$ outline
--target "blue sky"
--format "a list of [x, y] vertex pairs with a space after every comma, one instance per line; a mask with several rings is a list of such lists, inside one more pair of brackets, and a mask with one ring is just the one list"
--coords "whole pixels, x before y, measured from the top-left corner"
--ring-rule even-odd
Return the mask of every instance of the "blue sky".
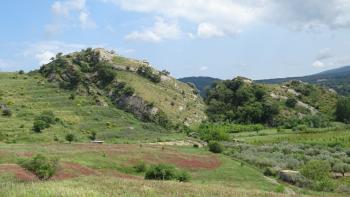
[[129, 57], [149, 60], [156, 68], [169, 70], [174, 77], [197, 76], [209, 76], [227, 79], [240, 75], [255, 79], [305, 75], [350, 64], [350, 0], [222, 0], [48, 0], [33, 1], [13, 0], [3, 0], [0, 7], [0, 71], [32, 70], [38, 68], [57, 52], [67, 53], [89, 47], [103, 47], [116, 50], [119, 54]]

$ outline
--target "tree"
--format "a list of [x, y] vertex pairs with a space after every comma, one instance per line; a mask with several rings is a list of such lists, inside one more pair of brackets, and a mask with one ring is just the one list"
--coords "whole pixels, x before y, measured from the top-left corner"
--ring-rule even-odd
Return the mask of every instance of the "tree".
[[350, 166], [349, 164], [341, 163], [337, 163], [332, 167], [332, 171], [334, 172], [341, 173], [344, 178], [345, 174], [345, 173], [350, 172]]
[[339, 98], [336, 107], [336, 113], [335, 111], [336, 119], [339, 121], [347, 123], [350, 123], [350, 97], [341, 97], [343, 98]]
[[66, 135], [65, 138], [70, 144], [72, 142], [76, 139], [74, 134], [70, 133]]

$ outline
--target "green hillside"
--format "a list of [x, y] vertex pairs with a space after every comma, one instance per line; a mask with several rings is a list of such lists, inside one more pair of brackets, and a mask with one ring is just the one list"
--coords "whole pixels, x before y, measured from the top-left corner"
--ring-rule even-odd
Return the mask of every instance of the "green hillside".
[[[88, 141], [92, 132], [96, 132], [98, 139], [114, 142], [128, 140], [157, 140], [157, 138], [171, 138], [178, 135], [170, 132], [155, 124], [142, 122], [137, 119], [132, 115], [116, 108], [108, 99], [106, 99], [108, 106], [98, 106], [93, 96], [80, 95], [76, 95], [74, 99], [70, 98], [75, 91], [58, 88], [55, 84], [47, 82], [47, 80], [38, 74], [33, 75], [12, 73], [0, 73], [0, 104], [5, 104], [12, 112], [12, 116], [0, 116], [0, 141], [9, 143], [30, 142], [52, 142], [55, 140], [64, 141], [64, 136], [68, 133], [74, 133], [77, 137], [79, 141]], [[45, 129], [42, 133], [36, 133], [32, 130], [34, 119], [44, 111], [52, 111], [59, 120], [59, 122], [49, 128]]]
[[[155, 122], [164, 126], [169, 126], [178, 127], [182, 125], [191, 126], [197, 125], [207, 117], [204, 112], [205, 106], [201, 98], [194, 88], [171, 77], [167, 71], [160, 72], [155, 69], [145, 60], [141, 61], [126, 58], [102, 49], [88, 49], [66, 55], [58, 54], [52, 62], [42, 67], [39, 72], [51, 82], [55, 83], [62, 88], [75, 90], [77, 94], [87, 94], [96, 98], [100, 103], [104, 103], [106, 97], [119, 108], [132, 113], [137, 117], [142, 120]], [[100, 97], [105, 95], [105, 98]]]

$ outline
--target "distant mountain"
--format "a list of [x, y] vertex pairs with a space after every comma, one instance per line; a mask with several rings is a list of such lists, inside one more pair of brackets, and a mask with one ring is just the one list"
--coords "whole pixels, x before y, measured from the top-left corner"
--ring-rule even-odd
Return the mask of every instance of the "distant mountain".
[[199, 91], [201, 96], [204, 97], [205, 97], [205, 91], [206, 87], [207, 87], [211, 86], [214, 82], [219, 81], [221, 81], [221, 79], [209, 77], [204, 77], [200, 76], [198, 77], [188, 77], [177, 79], [180, 81], [187, 83], [191, 83], [195, 85]]
[[317, 84], [325, 86], [333, 89], [339, 93], [339, 94], [346, 95], [350, 95], [350, 66], [346, 66], [334, 69], [311, 75], [299, 77], [278, 78], [274, 79], [257, 80], [256, 82], [258, 83], [277, 84], [282, 83], [293, 80], [298, 80], [314, 84]]

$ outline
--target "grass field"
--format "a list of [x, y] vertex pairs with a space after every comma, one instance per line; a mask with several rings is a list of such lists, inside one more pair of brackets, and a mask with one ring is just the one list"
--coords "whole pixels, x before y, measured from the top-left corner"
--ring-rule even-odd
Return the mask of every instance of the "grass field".
[[[67, 192], [65, 196], [73, 196], [79, 192], [79, 196], [88, 196], [119, 195], [120, 190], [126, 192], [121, 194], [127, 196], [132, 196], [140, 194], [147, 196], [155, 196], [164, 194], [169, 184], [174, 185], [174, 187], [169, 188], [173, 196], [186, 196], [190, 195], [199, 196], [210, 196], [217, 194], [228, 196], [233, 194], [242, 195], [247, 192], [253, 195], [270, 195], [264, 192], [274, 192], [280, 184], [274, 182], [267, 179], [258, 171], [248, 166], [241, 166], [240, 162], [235, 161], [225, 156], [212, 154], [203, 149], [169, 146], [164, 147], [153, 145], [137, 145], [133, 144], [107, 145], [77, 144], [42, 144], [38, 145], [30, 144], [0, 144], [0, 170], [1, 190], [0, 195], [19, 196], [25, 192], [28, 196], [34, 195], [36, 192], [48, 196], [63, 189], [64, 187], [77, 185], [78, 189], [74, 190], [67, 188], [63, 193]], [[142, 160], [148, 165], [160, 163], [170, 164], [187, 171], [191, 174], [191, 183], [185, 183], [167, 182], [163, 183], [143, 180], [143, 174], [135, 172], [133, 167]], [[51, 181], [45, 182], [38, 181], [16, 165], [18, 158], [30, 157], [39, 153], [60, 158], [60, 169]], [[107, 185], [113, 185], [112, 190], [104, 191]], [[115, 185], [119, 183], [128, 185]], [[149, 188], [144, 191], [142, 187]], [[88, 184], [94, 186], [89, 188]]]

